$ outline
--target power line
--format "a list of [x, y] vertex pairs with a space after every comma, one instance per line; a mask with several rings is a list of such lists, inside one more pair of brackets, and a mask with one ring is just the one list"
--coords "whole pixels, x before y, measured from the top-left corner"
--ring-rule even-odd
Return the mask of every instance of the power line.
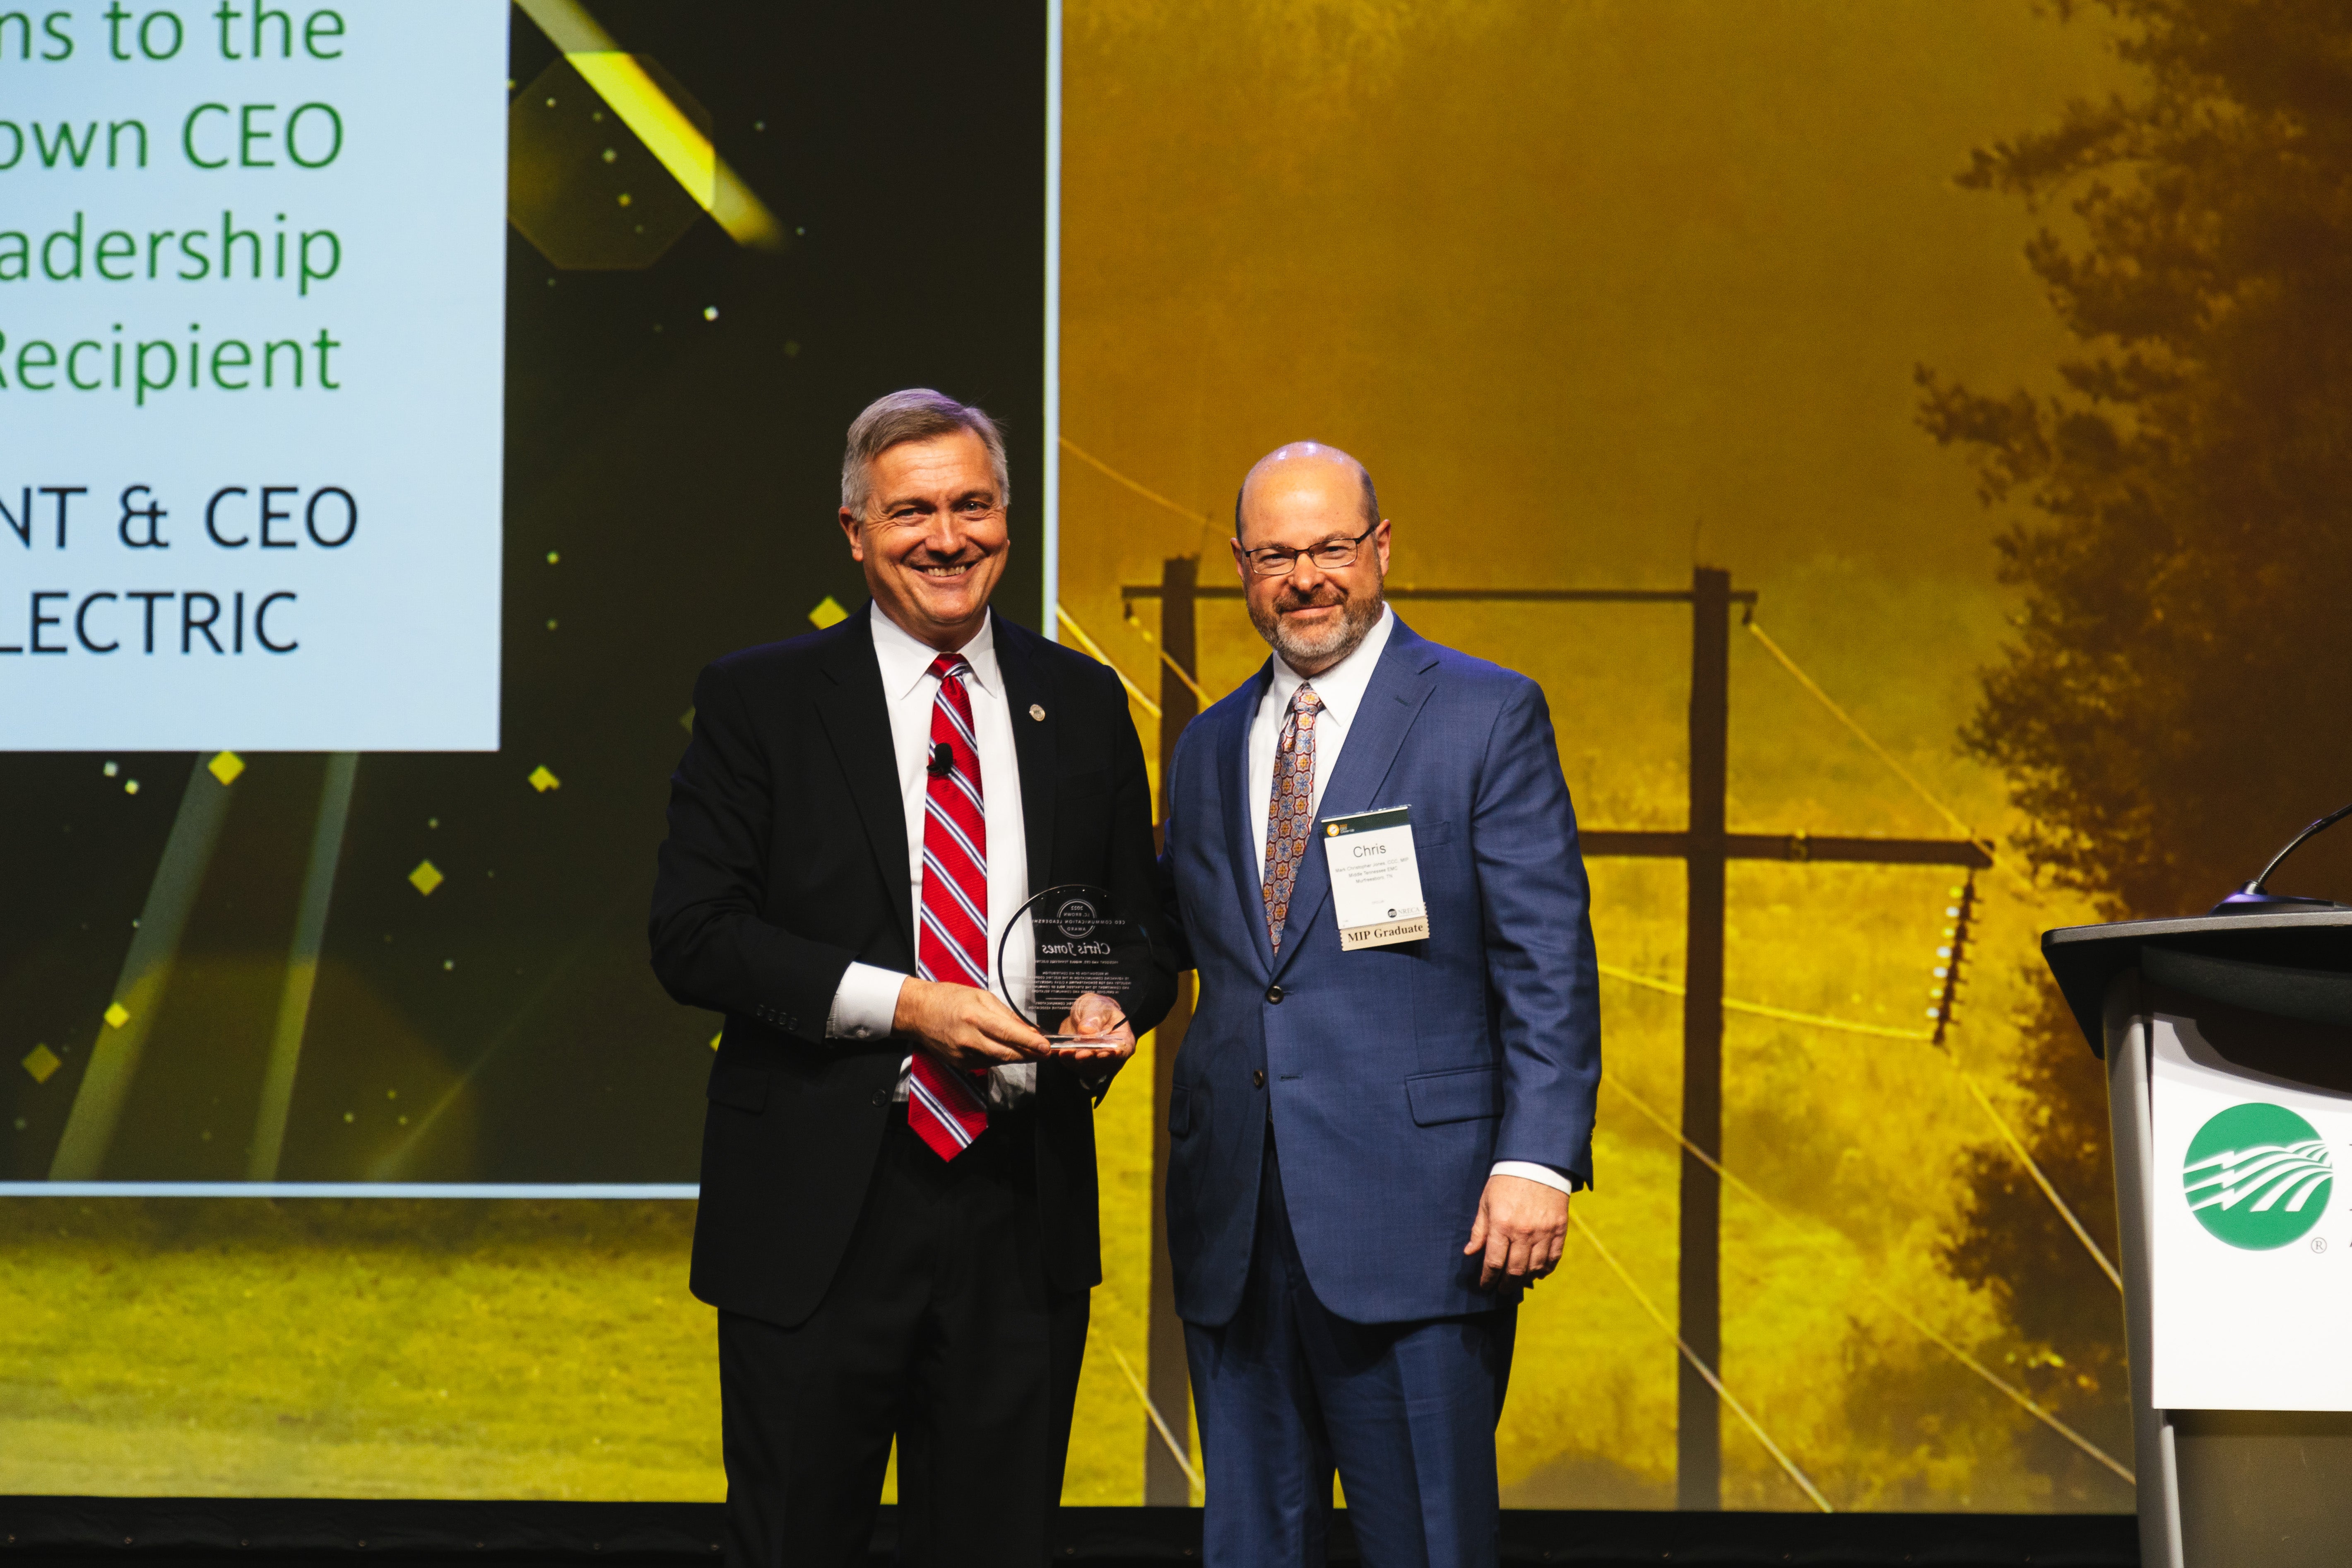
[[1141, 484], [1082, 448], [1065, 435], [1058, 438], [1062, 447], [1117, 483], [1159, 506], [1215, 532], [1218, 527], [1208, 513], [1195, 511]]
[[1778, 1446], [1751, 1414], [1729, 1392], [1713, 1369], [1692, 1349], [1619, 1261], [1600, 1240], [1578, 1209], [1571, 1206], [1570, 1219], [1645, 1311], [1672, 1340], [1679, 1352], [1748, 1427], [1780, 1467], [1824, 1514], [1835, 1511], [1825, 1497]]
[[[2137, 1485], [2134, 1473], [2020, 1389], [2001, 1378], [1864, 1278], [1862, 1289], [1913, 1328], [2035, 1417], [2128, 1483]], [[1604, 1075], [1602, 1081], [1631, 1103], [1638, 1112], [1676, 1142], [1684, 1150], [1713, 1169], [1718, 1177], [1786, 1225], [1803, 1231], [1796, 1220], [1689, 1141], [1643, 1100], [1612, 1076]]]
[[1150, 1397], [1125, 1354], [1105, 1335], [1102, 1342], [1110, 1351], [1137, 1396], [1142, 1404], [1151, 1425], [1173, 1458], [1193, 1487], [1202, 1487], [1202, 1479], [1191, 1462], [1186, 1447], [1179, 1443], [1171, 1426]]
[[1746, 628], [1781, 667], [1923, 800], [1980, 848], [1996, 866], [2031, 894], [2039, 892], [2031, 880], [1996, 855], [1992, 839], [1976, 834], [1972, 826], [1895, 758], [1758, 625], [1751, 611], [1742, 621]]
[[[2095, 1263], [2120, 1292], [2123, 1287], [2119, 1273], [2015, 1132], [1995, 1109], [1976, 1079], [1948, 1051], [1945, 1059], [2009, 1148]], [[1931, 1044], [1934, 1037], [1927, 1032], [1904, 1030], [1799, 1012], [1727, 997], [1721, 1000], [1723, 1009], [1830, 1030]], [[1619, 981], [1679, 997], [1685, 990], [1678, 984], [1601, 963], [1599, 972]]]
[[2022, 1163], [2049, 1203], [2063, 1219], [2084, 1249], [2120, 1293], [2125, 1289], [2118, 1271], [2102, 1250], [2009, 1125], [2000, 1117], [1975, 1078], [1953, 1060], [1951, 1066], [1980, 1109], [2000, 1134], [2016, 1158]]
[[[1918, 796], [1960, 831], [1967, 841], [2030, 892], [2037, 892], [2031, 881], [1996, 856], [1993, 845], [1906, 767], [1754, 622], [1752, 593], [1729, 596], [1750, 607], [1742, 623], [1782, 668]], [[1958, 1072], [1980, 1109], [2098, 1267], [2120, 1288], [2119, 1274], [1971, 1076], [1948, 1053], [1945, 1060]], [[1722, 1009], [1832, 1031], [1931, 1044], [1939, 1044], [1930, 1033], [1877, 1026], [1719, 997]], [[1419, 591], [1394, 589], [1391, 595], [1472, 599], [1539, 597], [1576, 600], [1591, 597], [1687, 600], [1692, 596], [1676, 591], [1654, 593], [1470, 589]], [[1900, 1308], [1890, 1300], [1886, 1304], [1917, 1329], [2128, 1479], [2128, 1471]], [[1062, 436], [1061, 446], [1110, 479], [1154, 504], [1217, 532], [1213, 520], [1140, 484]], [[1130, 604], [1127, 618], [1154, 647], [1165, 665], [1205, 704], [1208, 694], [1134, 619], [1131, 599], [1157, 595], [1158, 590], [1128, 589], [1122, 595]], [[1684, 997], [1685, 986], [1603, 964], [1601, 972], [1626, 983]], [[1672, 1135], [1717, 1175], [1732, 1180], [1713, 1159], [1670, 1128]], [[1160, 710], [1113, 664], [1123, 684], [1157, 718]], [[1063, 620], [1104, 663], [1113, 663], [1064, 612]], [[1239, 589], [1196, 590], [1198, 597], [1240, 597]], [[1619, 838], [1670, 837], [1645, 835], [1614, 835]], [[1688, 853], [1687, 844], [1671, 852]]]
[[1158, 638], [1144, 626], [1135, 614], [1132, 600], [1123, 602], [1123, 618], [1128, 626], [1154, 648], [1162, 663], [1186, 687], [1190, 689], [1204, 710], [1213, 704], [1213, 700], [1201, 685], [1160, 644]]
[[1140, 706], [1156, 721], [1161, 717], [1161, 710], [1107, 654], [1065, 609], [1056, 605], [1056, 613], [1062, 624], [1075, 635], [1087, 652], [1111, 669], [1132, 700]]
[[[1837, 1031], [1926, 1044], [1931, 1037], [1927, 1032], [1902, 1029], [1811, 1014], [1726, 997], [1719, 1004], [1726, 1010]], [[1622, 982], [1680, 998], [1685, 994], [1685, 988], [1678, 983], [1643, 974], [1604, 963], [1597, 964], [1601, 973]]]

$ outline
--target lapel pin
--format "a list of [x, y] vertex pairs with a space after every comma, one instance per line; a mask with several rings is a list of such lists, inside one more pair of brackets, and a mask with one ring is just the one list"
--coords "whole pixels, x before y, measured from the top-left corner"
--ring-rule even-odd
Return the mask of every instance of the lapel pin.
[[1046, 716], [1045, 710], [1042, 705], [1033, 703], [1028, 710], [1029, 716], [1035, 721], [1043, 721]]

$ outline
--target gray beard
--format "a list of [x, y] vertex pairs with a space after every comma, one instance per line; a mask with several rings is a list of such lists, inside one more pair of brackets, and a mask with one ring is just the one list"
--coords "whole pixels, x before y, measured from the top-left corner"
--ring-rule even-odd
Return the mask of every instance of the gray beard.
[[1265, 640], [1296, 670], [1311, 665], [1320, 670], [1337, 664], [1354, 651], [1380, 619], [1384, 602], [1377, 589], [1367, 600], [1349, 595], [1342, 601], [1342, 617], [1331, 629], [1318, 635], [1305, 635], [1291, 626], [1277, 609], [1262, 616], [1255, 603], [1250, 605], [1252, 620]]

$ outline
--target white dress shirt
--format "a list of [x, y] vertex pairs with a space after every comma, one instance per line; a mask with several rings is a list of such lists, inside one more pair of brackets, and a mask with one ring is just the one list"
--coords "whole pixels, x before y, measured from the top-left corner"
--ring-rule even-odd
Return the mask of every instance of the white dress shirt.
[[[1251, 821], [1258, 873], [1263, 880], [1267, 825], [1280, 731], [1296, 692], [1302, 684], [1311, 685], [1321, 704], [1315, 724], [1315, 767], [1310, 808], [1318, 815], [1327, 783], [1335, 770], [1354, 719], [1360, 715], [1371, 678], [1396, 624], [1392, 610], [1384, 604], [1381, 617], [1354, 650], [1333, 668], [1313, 678], [1302, 677], [1276, 652], [1272, 660], [1272, 679], [1254, 718], [1246, 741], [1249, 798], [1257, 804]], [[1497, 1161], [1489, 1174], [1517, 1176], [1566, 1192], [1572, 1190], [1570, 1179], [1549, 1166], [1521, 1161]]]
[[[1003, 931], [1028, 898], [1025, 833], [1013, 721], [994, 645], [992, 614], [960, 652], [971, 668], [963, 682], [972, 710], [985, 821], [991, 990], [1022, 1012], [1029, 996], [1031, 956], [1024, 950], [1006, 955], [1013, 973], [998, 973]], [[919, 641], [892, 621], [876, 603], [867, 616], [886, 698], [906, 821], [912, 910], [921, 909], [931, 718], [940, 680], [929, 671], [940, 651]], [[828, 1037], [866, 1040], [889, 1036], [905, 973], [853, 962], [836, 990], [827, 1022]], [[992, 1068], [986, 1098], [992, 1106], [1009, 1106], [1034, 1090], [1036, 1065], [1025, 1062]], [[906, 1098], [906, 1063], [895, 1096]]]

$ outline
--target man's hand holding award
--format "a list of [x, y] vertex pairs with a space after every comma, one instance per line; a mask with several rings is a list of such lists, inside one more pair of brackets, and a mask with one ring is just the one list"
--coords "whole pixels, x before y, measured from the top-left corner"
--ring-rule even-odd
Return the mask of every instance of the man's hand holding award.
[[1151, 972], [1151, 950], [1142, 925], [1118, 915], [1107, 889], [1074, 883], [1033, 895], [1006, 930], [1000, 944], [998, 973], [1010, 975], [1019, 971], [1009, 962], [1016, 951], [1024, 949], [1029, 958], [1031, 1011], [1048, 1052], [1078, 1063], [1118, 1061], [1133, 1053], [1136, 1037], [1126, 1016], [1124, 999], [1137, 991]]

